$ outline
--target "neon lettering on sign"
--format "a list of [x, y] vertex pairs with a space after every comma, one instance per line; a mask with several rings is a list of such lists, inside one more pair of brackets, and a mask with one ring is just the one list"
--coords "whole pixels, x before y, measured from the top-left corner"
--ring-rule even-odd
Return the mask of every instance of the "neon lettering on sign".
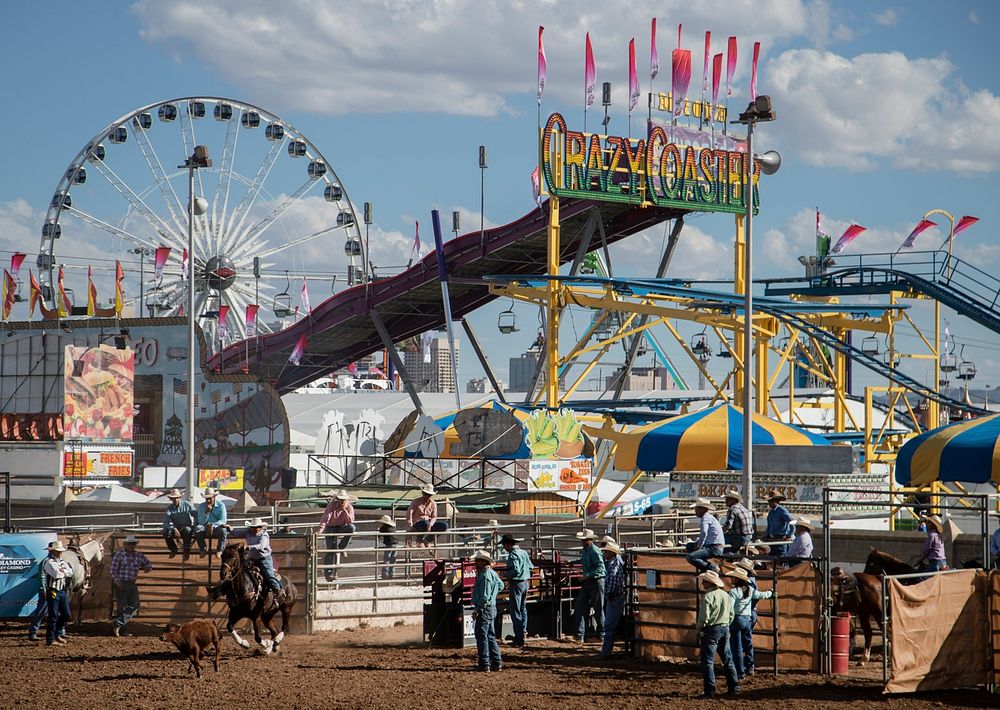
[[[562, 115], [554, 112], [548, 119], [542, 139], [543, 169], [549, 193], [556, 196], [676, 208], [695, 211], [744, 213], [746, 209], [745, 194], [746, 175], [745, 152], [702, 145], [690, 145], [670, 141], [668, 128], [654, 125], [646, 138], [633, 139], [570, 131]], [[755, 162], [753, 174], [753, 201], [755, 212], [759, 207], [759, 163]]]

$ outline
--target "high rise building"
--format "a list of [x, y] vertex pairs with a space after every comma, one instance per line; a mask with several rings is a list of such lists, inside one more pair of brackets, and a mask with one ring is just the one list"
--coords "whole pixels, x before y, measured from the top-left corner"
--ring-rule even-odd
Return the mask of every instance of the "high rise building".
[[531, 386], [542, 354], [542, 350], [532, 348], [517, 357], [510, 358], [508, 372], [510, 383], [510, 392], [527, 392]]
[[[421, 347], [414, 351], [405, 351], [404, 356], [404, 363], [413, 385], [418, 392], [454, 392], [456, 385], [451, 359], [448, 339], [446, 333], [436, 333], [421, 343]], [[459, 342], [456, 338], [455, 346], [456, 366], [458, 366]]]

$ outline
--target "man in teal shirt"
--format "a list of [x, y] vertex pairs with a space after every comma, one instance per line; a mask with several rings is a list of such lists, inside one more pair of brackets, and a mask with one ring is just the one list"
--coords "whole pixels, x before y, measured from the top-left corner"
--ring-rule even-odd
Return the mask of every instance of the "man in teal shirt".
[[602, 552], [595, 544], [596, 536], [592, 530], [585, 529], [575, 535], [582, 543], [581, 562], [583, 575], [581, 586], [575, 601], [575, 610], [578, 642], [582, 643], [585, 638], [589, 608], [593, 608], [596, 628], [597, 638], [603, 638], [603, 606], [605, 590], [604, 585], [606, 570]]
[[493, 557], [484, 550], [479, 550], [473, 558], [477, 571], [477, 576], [473, 587], [472, 600], [474, 606], [473, 617], [475, 624], [475, 636], [477, 644], [478, 670], [482, 672], [499, 671], [503, 668], [495, 627], [496, 615], [496, 599], [503, 585], [497, 573], [492, 569]]
[[220, 557], [228, 539], [227, 511], [223, 503], [217, 499], [217, 491], [213, 488], [209, 487], [204, 490], [204, 500], [197, 508], [198, 523], [195, 534], [201, 557], [206, 556], [206, 538], [210, 539], [214, 537], [218, 539], [216, 554]]
[[514, 635], [512, 646], [523, 647], [525, 643], [525, 632], [527, 625], [527, 619], [526, 598], [533, 565], [528, 554], [518, 546], [521, 541], [506, 533], [501, 540], [501, 545], [507, 554], [506, 563], [506, 576], [508, 584], [509, 594], [510, 612]]

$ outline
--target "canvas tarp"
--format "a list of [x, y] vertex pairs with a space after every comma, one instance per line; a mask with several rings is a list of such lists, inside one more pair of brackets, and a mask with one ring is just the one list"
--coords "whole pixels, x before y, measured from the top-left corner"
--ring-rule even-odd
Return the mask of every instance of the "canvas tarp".
[[990, 572], [988, 581], [990, 630], [991, 637], [990, 642], [990, 658], [989, 663], [992, 674], [991, 683], [995, 685], [1000, 684], [1000, 572], [994, 570]]
[[986, 576], [978, 570], [963, 570], [952, 573], [935, 575], [917, 584], [906, 586], [899, 580], [888, 579], [888, 595], [891, 612], [890, 639], [890, 676], [883, 692], [892, 693], [958, 688], [985, 684], [988, 679], [988, 658]]

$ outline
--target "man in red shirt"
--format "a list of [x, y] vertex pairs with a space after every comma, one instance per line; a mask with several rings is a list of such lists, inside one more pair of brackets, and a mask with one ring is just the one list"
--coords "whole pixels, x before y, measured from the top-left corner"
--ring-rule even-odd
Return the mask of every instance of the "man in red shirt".
[[[430, 484], [421, 487], [421, 495], [412, 501], [407, 512], [408, 531], [420, 533], [435, 532], [443, 532], [448, 530], [448, 523], [437, 519], [437, 505], [433, 498], [436, 489]], [[434, 537], [433, 535], [422, 535], [417, 538], [419, 544], [429, 546]]]
[[[350, 496], [344, 488], [331, 496], [330, 501], [326, 507], [317, 532], [321, 535], [326, 531], [339, 534], [331, 534], [326, 537], [327, 552], [324, 558], [324, 565], [331, 565], [335, 563], [337, 552], [346, 556], [345, 548], [350, 544], [352, 534], [356, 532], [355, 519], [355, 512], [350, 501]], [[328, 567], [323, 571], [327, 581], [332, 581], [334, 571]]]

